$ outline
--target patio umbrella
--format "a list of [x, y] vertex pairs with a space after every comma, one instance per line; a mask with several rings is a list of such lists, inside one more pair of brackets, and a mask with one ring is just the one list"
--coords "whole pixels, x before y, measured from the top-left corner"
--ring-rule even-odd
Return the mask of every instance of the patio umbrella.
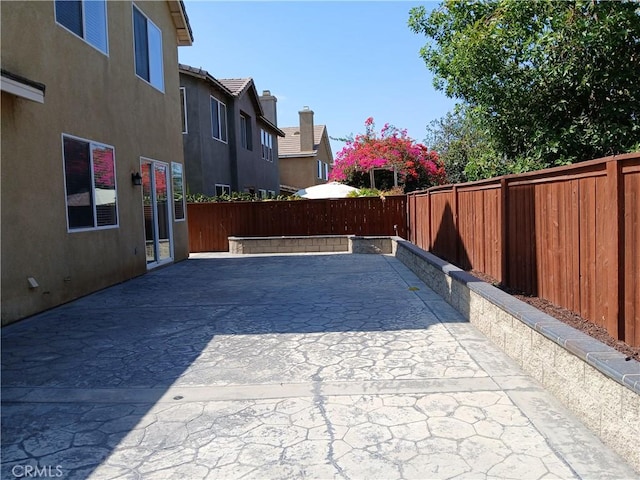
[[329, 182], [327, 183], [313, 186], [302, 189], [296, 192], [297, 195], [303, 198], [312, 199], [346, 198], [350, 192], [358, 192], [360, 189], [336, 182]]

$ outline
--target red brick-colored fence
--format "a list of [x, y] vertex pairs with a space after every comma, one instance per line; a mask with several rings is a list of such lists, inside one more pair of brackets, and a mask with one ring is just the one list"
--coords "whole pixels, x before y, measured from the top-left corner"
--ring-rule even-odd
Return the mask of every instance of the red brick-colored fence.
[[318, 235], [399, 235], [406, 238], [406, 196], [391, 196], [382, 200], [377, 197], [316, 200], [253, 202], [198, 203], [188, 203], [189, 244], [191, 252], [220, 251], [228, 251], [228, 236], [295, 236]]
[[633, 345], [640, 345], [640, 153], [634, 153], [525, 174], [500, 177], [484, 181], [438, 187], [408, 195], [409, 241], [465, 269], [473, 269], [490, 275], [508, 287], [541, 297], [575, 312], [594, 323], [605, 327], [612, 336]]

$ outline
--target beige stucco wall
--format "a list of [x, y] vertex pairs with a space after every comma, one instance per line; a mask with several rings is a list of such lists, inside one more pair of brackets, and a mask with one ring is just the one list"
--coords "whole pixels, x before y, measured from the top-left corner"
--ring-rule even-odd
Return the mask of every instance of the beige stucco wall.
[[280, 184], [291, 186], [301, 189], [309, 186], [326, 183], [328, 180], [318, 178], [317, 173], [317, 159], [329, 164], [329, 173], [331, 170], [331, 166], [333, 162], [333, 158], [327, 134], [325, 129], [320, 143], [315, 156], [289, 157], [281, 157], [279, 166], [280, 170]]
[[316, 157], [295, 157], [293, 158], [280, 158], [280, 183], [300, 189], [319, 183], [323, 183], [317, 178], [316, 171]]
[[[183, 162], [175, 28], [166, 2], [141, 2], [137, 4], [163, 32], [165, 93], [160, 92], [135, 75], [131, 2], [107, 2], [109, 52], [107, 56], [55, 23], [54, 2], [26, 2], [2, 2], [2, 68], [46, 85], [45, 103], [39, 104], [2, 92], [1, 181], [1, 229], [2, 320], [5, 324], [146, 272], [141, 187], [132, 185], [130, 173], [140, 171], [140, 156], [166, 162]], [[111, 145], [115, 151], [119, 228], [78, 232], [67, 232], [62, 141], [63, 133]], [[175, 261], [188, 257], [187, 225], [185, 221], [173, 223]], [[34, 277], [40, 286], [35, 289], [29, 289], [27, 277]]]

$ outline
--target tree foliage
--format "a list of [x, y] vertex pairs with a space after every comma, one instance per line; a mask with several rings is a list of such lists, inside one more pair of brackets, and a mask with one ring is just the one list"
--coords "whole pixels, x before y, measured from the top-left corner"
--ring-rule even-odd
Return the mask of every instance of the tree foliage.
[[640, 7], [638, 2], [582, 0], [565, 1], [545, 0], [530, 1], [510, 0], [467, 1], [448, 0], [428, 15], [424, 7], [412, 8], [408, 25], [415, 33], [423, 33], [430, 41], [421, 51], [421, 55], [434, 75], [434, 85], [451, 97], [462, 99], [469, 107], [468, 113], [485, 127], [498, 156], [509, 159], [509, 168], [516, 172], [584, 160], [632, 150], [638, 147], [640, 139]]
[[445, 168], [448, 183], [459, 183], [497, 176], [509, 173], [511, 166], [506, 159], [502, 158], [494, 146], [488, 131], [481, 118], [466, 104], [458, 104], [454, 110], [442, 118], [432, 121], [427, 127], [427, 136], [424, 141], [430, 149], [437, 151]]
[[388, 124], [384, 125], [379, 134], [375, 130], [374, 118], [369, 117], [365, 123], [366, 133], [355, 136], [352, 140], [348, 140], [344, 148], [338, 153], [329, 180], [342, 181], [356, 187], [371, 187], [369, 180], [369, 173], [373, 170], [380, 170], [388, 172], [382, 179], [383, 184], [376, 184], [377, 188], [390, 189], [393, 185], [393, 171], [396, 170], [398, 175], [398, 184], [406, 192], [427, 188], [434, 185], [444, 183], [446, 177], [444, 169], [435, 151], [431, 151], [424, 145], [416, 142], [408, 136], [406, 130], [401, 130]]

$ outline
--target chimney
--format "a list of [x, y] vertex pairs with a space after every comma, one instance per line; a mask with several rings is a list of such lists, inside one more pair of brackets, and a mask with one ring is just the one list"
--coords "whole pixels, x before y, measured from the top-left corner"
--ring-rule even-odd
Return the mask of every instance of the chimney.
[[300, 112], [299, 110], [300, 126], [300, 151], [304, 152], [313, 151], [314, 149], [314, 126], [313, 117], [314, 113], [308, 106], [304, 106]]
[[261, 104], [264, 111], [264, 116], [275, 125], [277, 126], [277, 109], [276, 105], [277, 101], [277, 98], [271, 94], [270, 90], [263, 90], [262, 94], [259, 98]]

